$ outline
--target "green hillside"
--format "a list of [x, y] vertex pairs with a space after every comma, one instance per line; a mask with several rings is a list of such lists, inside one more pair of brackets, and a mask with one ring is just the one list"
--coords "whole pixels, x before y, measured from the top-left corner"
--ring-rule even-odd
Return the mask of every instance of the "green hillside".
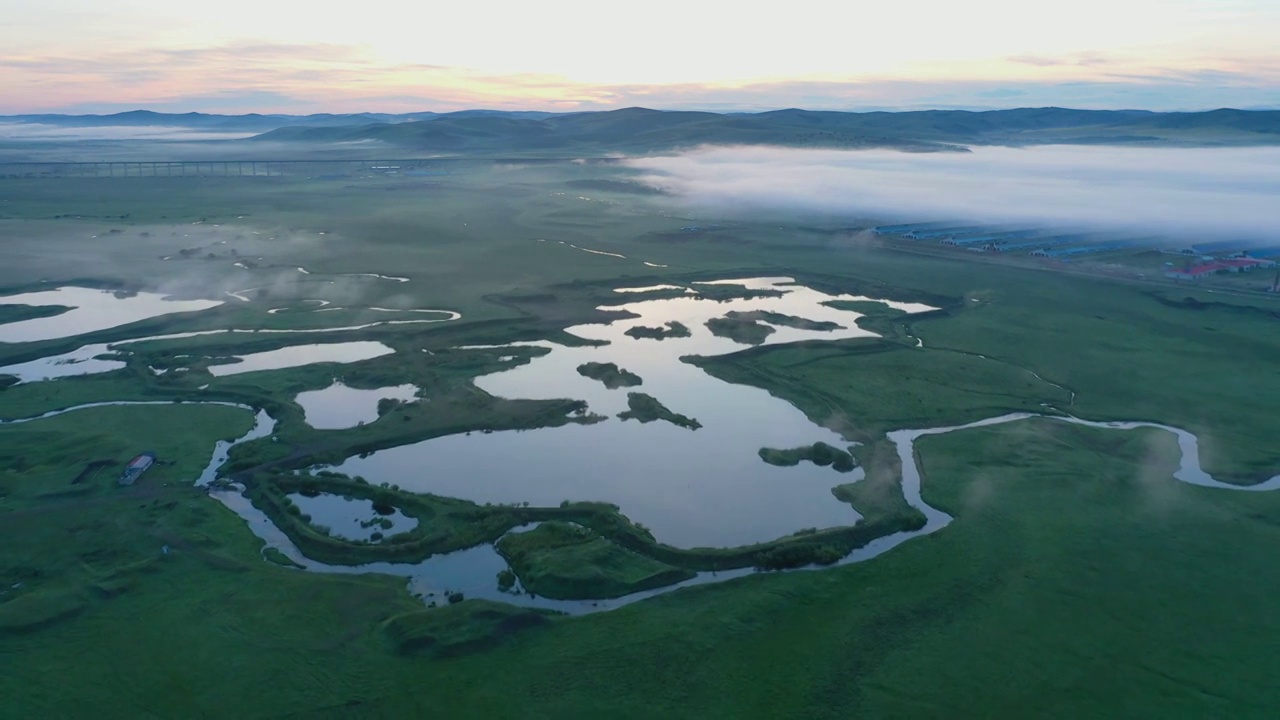
[[582, 153], [643, 153], [675, 150], [706, 144], [780, 145], [793, 147], [856, 148], [884, 147], [920, 151], [956, 150], [972, 144], [1028, 145], [1062, 143], [1176, 145], [1253, 145], [1280, 142], [1280, 111], [1221, 110], [1198, 113], [1154, 113], [1142, 111], [1100, 111], [1047, 108], [978, 112], [962, 111], [881, 112], [855, 113], [790, 109], [754, 114], [725, 114], [628, 108], [619, 110], [535, 117], [497, 114], [477, 115], [457, 114], [408, 122], [359, 124], [336, 127], [286, 127], [257, 136], [256, 140], [326, 142], [376, 140], [412, 150], [452, 153], [506, 153], [552, 151]]

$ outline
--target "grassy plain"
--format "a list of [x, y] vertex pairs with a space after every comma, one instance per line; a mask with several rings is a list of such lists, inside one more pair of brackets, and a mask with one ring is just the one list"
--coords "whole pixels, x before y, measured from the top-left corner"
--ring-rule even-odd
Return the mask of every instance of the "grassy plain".
[[617, 597], [647, 589], [661, 587], [693, 577], [693, 572], [656, 561], [620, 547], [588, 529], [566, 523], [555, 521], [542, 524], [533, 530], [506, 535], [495, 547], [507, 558], [526, 591], [547, 597], [562, 599], [588, 599]]
[[[1171, 480], [1173, 441], [1162, 433], [1089, 430], [1046, 421], [1024, 422], [921, 440], [925, 499], [956, 516], [949, 527], [864, 564], [813, 572], [761, 575], [676, 592], [597, 616], [553, 618], [471, 602], [425, 611], [393, 577], [312, 575], [264, 561], [244, 522], [189, 486], [215, 440], [247, 430], [252, 414], [231, 408], [97, 409], [0, 429], [0, 694], [4, 715], [394, 717], [418, 713], [494, 717], [1205, 716], [1266, 718], [1279, 699], [1268, 673], [1277, 635], [1273, 563], [1280, 495], [1197, 489]], [[863, 323], [891, 337], [758, 348], [697, 363], [720, 378], [764, 387], [854, 441], [868, 479], [834, 490], [871, 521], [907, 517], [886, 430], [956, 424], [1011, 411], [1057, 410], [1095, 419], [1155, 419], [1199, 434], [1205, 466], [1224, 480], [1253, 482], [1279, 470], [1277, 301], [983, 264], [849, 241], [841, 219], [784, 223], [700, 215], [661, 196], [581, 188], [581, 181], [625, 182], [627, 173], [605, 165], [485, 166], [431, 179], [304, 180], [299, 178], [0, 181], [5, 245], [0, 288], [30, 288], [40, 280], [97, 282], [194, 296], [268, 287], [200, 317], [163, 318], [75, 340], [0, 349], [4, 361], [149, 333], [226, 327], [315, 328], [315, 314], [265, 311], [317, 298], [355, 309], [342, 322], [378, 317], [370, 307], [446, 308], [463, 313], [462, 322], [378, 327], [339, 335], [388, 342], [398, 353], [357, 364], [211, 378], [197, 366], [186, 377], [150, 374], [147, 361], [174, 362], [185, 348], [231, 354], [317, 340], [318, 334], [211, 337], [153, 343], [118, 373], [0, 389], [0, 415], [20, 418], [85, 402], [122, 399], [220, 399], [267, 407], [280, 420], [279, 441], [244, 445], [236, 466], [348, 454], [445, 433], [562, 419], [572, 407], [555, 401], [519, 404], [480, 393], [468, 378], [522, 361], [537, 348], [449, 352], [448, 347], [546, 338], [593, 317], [617, 286], [786, 273], [822, 289], [932, 303], [944, 309], [919, 319], [881, 312]], [[352, 432], [308, 429], [292, 395], [326, 386], [336, 375], [355, 388], [411, 381], [433, 398], [430, 406], [397, 411]], [[126, 459], [142, 448], [182, 462], [153, 469], [133, 488], [119, 489], [105, 470], [83, 486], [70, 484], [89, 461]], [[353, 271], [411, 278], [410, 283], [342, 275]], [[712, 233], [680, 233], [690, 223], [723, 226]], [[161, 260], [198, 245], [188, 260]]]
[[[870, 563], [814, 573], [757, 576], [677, 593], [602, 615], [546, 621], [468, 601], [433, 614], [410, 601], [396, 580], [374, 576], [314, 576], [254, 561], [256, 544], [238, 519], [185, 488], [168, 487], [158, 501], [189, 497], [164, 518], [236, 565], [181, 550], [127, 591], [33, 632], [0, 635], [7, 658], [20, 658], [1, 679], [8, 709], [19, 715], [93, 712], [96, 716], [181, 715], [388, 717], [430, 710], [467, 716], [784, 717], [1036, 715], [1061, 717], [1174, 715], [1266, 717], [1275, 700], [1266, 662], [1276, 632], [1269, 547], [1279, 540], [1274, 522], [1279, 497], [1199, 489], [1174, 482], [1160, 456], [1170, 440], [1152, 431], [1121, 433], [1029, 422], [922, 441], [926, 499], [957, 515], [952, 527]], [[122, 533], [146, 533], [133, 500], [116, 503]], [[26, 546], [28, 552], [68, 545], [51, 533]], [[83, 522], [81, 515], [45, 513], [40, 523]]]

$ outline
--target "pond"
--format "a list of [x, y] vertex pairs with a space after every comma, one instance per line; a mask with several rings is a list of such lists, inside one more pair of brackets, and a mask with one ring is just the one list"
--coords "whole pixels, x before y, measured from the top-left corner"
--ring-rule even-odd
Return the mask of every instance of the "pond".
[[414, 401], [418, 388], [409, 384], [366, 390], [352, 388], [336, 380], [326, 389], [298, 393], [295, 401], [303, 408], [306, 422], [315, 429], [343, 429], [378, 420], [378, 405], [380, 400], [389, 399], [404, 402]]
[[299, 345], [236, 357], [236, 362], [209, 366], [208, 371], [215, 376], [224, 376], [259, 371], [281, 369], [319, 363], [351, 363], [370, 359], [393, 353], [393, 349], [377, 341], [354, 341], [356, 342]]
[[418, 525], [418, 520], [403, 514], [393, 507], [390, 514], [380, 514], [375, 510], [373, 502], [369, 500], [348, 498], [343, 496], [326, 493], [321, 493], [313, 497], [296, 493], [287, 496], [304, 514], [310, 516], [312, 526], [328, 528], [330, 536], [356, 541], [375, 541], [411, 530]]
[[126, 362], [99, 356], [111, 356], [115, 353], [105, 344], [94, 344], [84, 346], [73, 351], [0, 368], [0, 375], [11, 375], [16, 377], [19, 382], [34, 382], [74, 376], [102, 373], [125, 368]]
[[[732, 311], [775, 313], [837, 325], [839, 329], [809, 330], [780, 325], [764, 340], [765, 344], [875, 336], [855, 324], [861, 314], [823, 304], [867, 298], [829, 294], [794, 284], [787, 277], [732, 281], [750, 289], [776, 291], [781, 296], [715, 301], [692, 295], [665, 299], [628, 301], [608, 308], [633, 312], [638, 318], [568, 328], [575, 336], [609, 343], [591, 348], [538, 343], [552, 351], [514, 369], [477, 378], [476, 385], [497, 397], [538, 399], [567, 398], [586, 400], [591, 411], [609, 418], [597, 424], [443, 437], [348, 459], [332, 469], [410, 490], [491, 503], [525, 502], [554, 506], [565, 500], [597, 500], [618, 504], [626, 516], [650, 529], [659, 541], [683, 547], [740, 545], [775, 539], [801, 529], [846, 526], [858, 520], [858, 513], [832, 496], [832, 487], [861, 478], [861, 469], [847, 474], [805, 463], [790, 468], [765, 464], [757, 454], [762, 447], [793, 448], [821, 441], [840, 448], [850, 445], [840, 435], [813, 422], [791, 404], [755, 387], [726, 383], [681, 360], [686, 355], [720, 355], [746, 349], [747, 345], [711, 333], [704, 323]], [[644, 423], [615, 417], [628, 408], [628, 391], [650, 394], [673, 412], [698, 420], [702, 427], [692, 430], [662, 421]], [[613, 389], [579, 374], [577, 368], [586, 362], [611, 363], [642, 378], [641, 386]], [[690, 335], [659, 340], [626, 335], [631, 328], [659, 326], [675, 320], [689, 327]], [[886, 303], [909, 313], [933, 309], [924, 305]]]
[[0, 342], [12, 343], [29, 342], [62, 338], [113, 328], [172, 313], [199, 311], [222, 305], [221, 301], [205, 300], [176, 300], [160, 294], [143, 292], [127, 294], [104, 290], [78, 287], [62, 287], [55, 289], [0, 297], [0, 305], [63, 306], [71, 309], [58, 315], [0, 324]]

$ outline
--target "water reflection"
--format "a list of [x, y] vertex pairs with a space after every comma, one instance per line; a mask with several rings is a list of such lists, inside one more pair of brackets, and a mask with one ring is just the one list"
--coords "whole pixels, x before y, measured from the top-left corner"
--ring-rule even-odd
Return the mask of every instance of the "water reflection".
[[257, 371], [281, 369], [319, 363], [351, 363], [370, 359], [393, 353], [393, 349], [377, 341], [358, 341], [343, 343], [298, 345], [236, 357], [237, 362], [209, 366], [208, 371], [215, 376], [224, 376]]
[[[484, 502], [555, 505], [564, 500], [595, 500], [616, 503], [629, 518], [648, 527], [660, 541], [679, 546], [734, 546], [769, 540], [806, 528], [845, 526], [858, 520], [857, 512], [831, 495], [832, 486], [859, 479], [862, 470], [846, 476], [807, 463], [786, 468], [767, 465], [756, 454], [761, 447], [790, 448], [821, 441], [840, 448], [849, 445], [840, 435], [807, 419], [796, 407], [757, 388], [723, 382], [682, 361], [682, 356], [728, 354], [749, 346], [711, 334], [704, 323], [732, 311], [765, 311], [840, 325], [835, 331], [813, 331], [777, 325], [765, 344], [875, 336], [855, 325], [860, 313], [833, 308], [823, 303], [866, 298], [825, 293], [793, 283], [788, 277], [731, 281], [753, 289], [779, 291], [781, 296], [715, 301], [692, 296], [630, 302], [614, 306], [639, 316], [631, 319], [568, 328], [573, 335], [609, 343], [593, 347], [567, 347], [548, 342], [532, 343], [552, 350], [521, 367], [475, 379], [477, 386], [500, 397], [537, 399], [572, 398], [588, 401], [591, 411], [609, 416], [606, 422], [535, 430], [449, 436], [349, 459], [334, 469], [412, 490]], [[643, 378], [642, 388], [672, 411], [698, 420], [703, 427], [694, 433], [665, 422], [623, 423], [615, 416], [627, 408], [627, 388], [611, 390], [576, 371], [585, 362], [612, 363]], [[676, 320], [691, 328], [690, 338], [635, 339], [625, 334], [632, 327], [660, 325]], [[908, 313], [931, 309], [924, 305], [894, 304]]]
[[0, 304], [40, 306], [66, 306], [72, 309], [58, 315], [21, 321], [0, 325], [0, 342], [14, 343], [58, 339], [121, 326], [147, 319], [173, 313], [204, 310], [223, 304], [219, 301], [205, 300], [175, 300], [159, 294], [142, 292], [127, 296], [104, 290], [75, 287], [62, 287], [57, 289], [0, 297]]
[[352, 388], [339, 381], [335, 381], [332, 385], [322, 390], [302, 392], [296, 396], [296, 402], [303, 408], [306, 422], [315, 429], [344, 429], [377, 420], [379, 400], [386, 399], [407, 402], [414, 401], [418, 388], [410, 384], [367, 390]]
[[331, 536], [354, 541], [377, 541], [414, 529], [418, 524], [418, 519], [403, 515], [398, 509], [389, 508], [391, 512], [383, 515], [376, 510], [372, 501], [363, 499], [355, 499], [327, 493], [322, 493], [313, 497], [302, 494], [289, 494], [289, 499], [306, 515], [311, 517], [310, 523], [314, 526], [327, 528]]

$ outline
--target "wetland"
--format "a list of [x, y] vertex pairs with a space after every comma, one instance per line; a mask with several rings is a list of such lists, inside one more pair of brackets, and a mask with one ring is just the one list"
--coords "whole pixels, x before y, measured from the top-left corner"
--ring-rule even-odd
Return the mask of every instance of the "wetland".
[[[441, 177], [186, 179], [8, 181], [3, 229], [16, 262], [0, 266], [0, 566], [0, 654], [24, 659], [0, 683], [15, 713], [71, 717], [109, 706], [124, 715], [293, 714], [451, 712], [465, 716], [617, 714], [642, 702], [660, 715], [787, 715], [824, 706], [891, 715], [928, 707], [984, 713], [1107, 715], [1117, 699], [1174, 717], [1221, 707], [1240, 717], [1275, 698], [1265, 659], [1278, 628], [1272, 608], [1280, 459], [1275, 452], [1275, 298], [1113, 281], [894, 250], [845, 231], [852, 219], [722, 217], [668, 195], [612, 192], [635, 174], [621, 164], [463, 165]], [[116, 486], [117, 468], [147, 449], [158, 462], [129, 489]], [[1055, 691], [1078, 672], [1095, 673], [1098, 693]], [[86, 262], [108, 241], [120, 262]], [[600, 186], [587, 201], [568, 189], [581, 180]], [[832, 703], [796, 703], [797, 691]]]

